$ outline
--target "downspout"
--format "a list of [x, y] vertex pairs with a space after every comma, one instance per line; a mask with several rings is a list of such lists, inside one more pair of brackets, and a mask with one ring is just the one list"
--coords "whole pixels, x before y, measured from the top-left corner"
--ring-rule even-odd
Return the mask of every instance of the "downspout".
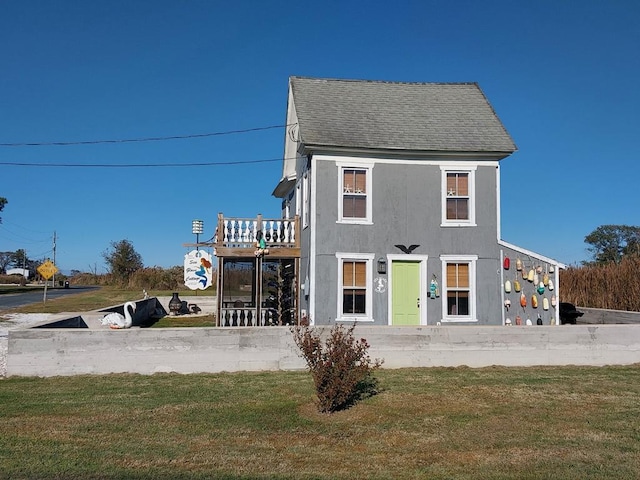
[[554, 307], [555, 311], [554, 313], [555, 319], [555, 326], [560, 325], [559, 313], [560, 295], [559, 273], [560, 269], [556, 264], [554, 274], [556, 294], [556, 306]]
[[504, 265], [504, 250], [500, 248], [500, 262], [498, 267], [499, 269], [500, 275], [501, 307], [500, 305], [501, 311], [501, 315], [502, 325], [505, 326], [505, 309], [504, 304], [505, 300], [504, 277], [504, 268], [501, 267]]
[[[498, 243], [501, 239], [501, 203], [500, 180], [500, 167], [499, 163], [496, 167], [496, 234]], [[500, 279], [501, 303], [500, 307], [501, 311], [501, 317], [502, 325], [505, 325], [505, 300], [504, 277], [504, 251], [501, 247], [500, 252], [500, 260], [498, 268], [500, 272]]]
[[316, 219], [316, 204], [317, 200], [316, 191], [315, 168], [316, 161], [312, 155], [308, 155], [307, 171], [310, 176], [309, 189], [310, 189], [309, 196], [310, 215], [308, 228], [310, 229], [309, 241], [310, 245], [309, 252], [309, 267], [307, 271], [307, 277], [309, 280], [306, 285], [309, 290], [309, 308], [308, 317], [310, 325], [315, 325], [315, 289], [316, 255], [316, 243], [315, 239]]
[[497, 198], [496, 207], [496, 226], [497, 230], [496, 232], [498, 241], [501, 240], [501, 199], [500, 176], [500, 168], [499, 163], [496, 167], [496, 200]]

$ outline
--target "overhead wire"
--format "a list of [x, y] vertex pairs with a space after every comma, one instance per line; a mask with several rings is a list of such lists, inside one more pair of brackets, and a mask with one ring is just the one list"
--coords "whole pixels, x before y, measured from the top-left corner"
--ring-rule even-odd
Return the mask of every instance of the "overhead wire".
[[285, 124], [281, 125], [275, 125], [234, 130], [196, 134], [132, 138], [124, 139], [108, 139], [98, 140], [76, 141], [28, 142], [0, 143], [0, 147], [20, 147], [43, 146], [65, 146], [84, 145], [107, 144], [167, 141], [171, 140], [192, 139], [254, 132], [280, 128], [285, 128], [297, 124]]
[[[142, 142], [165, 141], [183, 139], [194, 139], [208, 137], [248, 133], [280, 128], [288, 128], [289, 134], [294, 130], [298, 123], [277, 125], [199, 134], [179, 135], [135, 138], [61, 142], [63, 141], [45, 142], [13, 143], [0, 143], [0, 147], [54, 146], [91, 145]], [[218, 166], [266, 163], [287, 160], [286, 158], [266, 159], [213, 162], [165, 163], [131, 163], [127, 164], [83, 163], [68, 163], [64, 162], [36, 163], [9, 161], [0, 162], [0, 165], [28, 167], [52, 167], [75, 168], [114, 168], [183, 167]]]
[[112, 164], [98, 163], [94, 164], [84, 163], [38, 163], [16, 162], [0, 162], [0, 165], [13, 166], [36, 167], [93, 168], [144, 168], [151, 167], [155, 168], [160, 167], [190, 167], [213, 166], [221, 166], [280, 162], [284, 160], [290, 160], [295, 158], [281, 158], [266, 159], [211, 162], [168, 163], [154, 163], [142, 164], [138, 163], [126, 164]]
[[40, 244], [45, 243], [49, 241], [49, 239], [35, 240], [29, 237], [20, 234], [7, 228], [6, 228], [4, 220], [0, 225], [0, 237], [12, 242], [19, 242], [33, 244]]

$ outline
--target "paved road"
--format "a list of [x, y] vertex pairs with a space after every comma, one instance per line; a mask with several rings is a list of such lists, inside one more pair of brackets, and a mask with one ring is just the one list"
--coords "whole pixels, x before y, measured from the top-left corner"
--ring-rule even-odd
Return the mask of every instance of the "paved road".
[[[39, 289], [34, 291], [27, 291], [19, 293], [6, 294], [0, 295], [0, 311], [6, 309], [15, 308], [35, 303], [39, 303], [43, 302], [43, 289]], [[85, 292], [89, 290], [99, 288], [95, 286], [75, 286], [67, 289], [63, 288], [47, 288], [47, 300], [53, 299], [62, 296], [77, 293]]]

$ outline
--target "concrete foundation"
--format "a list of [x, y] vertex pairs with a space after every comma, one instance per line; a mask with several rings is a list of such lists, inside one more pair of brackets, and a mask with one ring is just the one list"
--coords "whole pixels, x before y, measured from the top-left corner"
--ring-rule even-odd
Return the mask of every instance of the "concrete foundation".
[[[124, 330], [94, 329], [27, 329], [10, 331], [8, 341], [7, 376], [54, 376], [84, 374], [103, 374], [124, 372], [146, 374], [165, 372], [190, 373], [305, 369], [288, 327], [248, 327], [244, 328], [181, 328], [163, 329], [135, 328]], [[636, 325], [568, 325], [564, 326], [480, 327], [466, 326], [406, 327], [358, 326], [355, 331], [356, 338], [366, 338], [371, 346], [371, 357], [384, 359], [384, 368], [455, 366], [483, 367], [493, 365], [512, 366], [607, 365], [640, 363], [640, 328]]]

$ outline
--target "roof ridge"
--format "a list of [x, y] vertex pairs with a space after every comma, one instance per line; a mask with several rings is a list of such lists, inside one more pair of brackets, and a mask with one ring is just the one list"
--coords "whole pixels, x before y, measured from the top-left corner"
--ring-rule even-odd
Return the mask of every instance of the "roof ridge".
[[419, 82], [397, 81], [382, 80], [360, 79], [338, 78], [311, 77], [307, 76], [299, 76], [293, 75], [288, 78], [292, 79], [313, 80], [332, 82], [364, 83], [366, 83], [400, 85], [470, 85], [479, 86], [478, 82], [473, 81], [471, 82]]

